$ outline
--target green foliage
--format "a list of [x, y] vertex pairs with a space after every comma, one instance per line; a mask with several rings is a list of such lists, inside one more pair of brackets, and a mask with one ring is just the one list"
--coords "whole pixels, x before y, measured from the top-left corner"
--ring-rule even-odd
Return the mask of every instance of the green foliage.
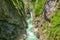
[[55, 14], [56, 15], [52, 17], [51, 22], [51, 26], [49, 27], [46, 26], [46, 24], [43, 24], [42, 27], [43, 31], [46, 30], [47, 30], [46, 33], [47, 31], [48, 38], [50, 38], [52, 40], [60, 40], [60, 31], [59, 33], [60, 29], [60, 8], [59, 10], [60, 6], [60, 1], [58, 4], [58, 9], [54, 12]]
[[60, 0], [59, 0], [58, 6], [60, 9]]
[[48, 0], [37, 0], [36, 6], [34, 10], [36, 15], [40, 16], [38, 15], [42, 14], [43, 10], [44, 7], [47, 1]]
[[[24, 40], [23, 34], [26, 33], [27, 24], [25, 19], [24, 8], [23, 7], [22, 1], [20, 0], [19, 2], [18, 0], [13, 0], [13, 2], [11, 0], [2, 0], [2, 1], [0, 0], [0, 40], [21, 40], [21, 39]], [[20, 13], [21, 15], [17, 14]], [[22, 5], [21, 7], [20, 5]], [[22, 9], [21, 11], [20, 9]], [[13, 3], [14, 2], [14, 3]], [[21, 2], [21, 3], [20, 2]], [[20, 4], [19, 4], [20, 3]], [[17, 7], [17, 8], [16, 8]]]
[[[58, 40], [60, 37], [59, 38], [60, 35], [60, 31], [59, 33], [60, 27], [60, 10], [57, 9], [55, 12], [55, 16], [51, 19], [52, 26], [50, 28], [49, 33], [50, 31], [49, 37], [53, 38], [54, 40], [57, 39]], [[57, 36], [58, 38], [56, 38]], [[59, 5], [60, 7], [60, 4]]]
[[12, 0], [13, 4], [16, 8], [16, 9], [20, 9], [22, 7], [22, 3], [21, 0]]
[[[26, 33], [27, 24], [25, 18], [26, 17], [24, 13], [25, 13], [25, 8], [26, 4], [25, 6], [23, 0], [0, 0], [0, 33], [1, 31], [0, 36], [0, 40], [15, 40], [23, 38], [21, 39], [24, 39], [23, 36], [24, 33]], [[47, 26], [45, 22], [42, 26], [43, 31], [47, 30], [47, 31], [49, 34], [48, 33], [49, 37], [50, 37], [54, 39], [55, 40], [55, 39], [59, 40], [58, 39], [60, 40], [59, 37], [60, 39], [60, 30], [59, 32], [60, 28], [60, 1], [58, 4], [58, 8], [55, 12], [55, 16], [51, 19], [51, 23], [52, 25], [51, 26], [47, 28]], [[43, 9], [47, 1], [48, 0], [31, 0], [32, 3], [31, 6], [33, 5], [34, 6], [35, 4], [35, 8], [33, 8], [33, 9], [35, 13], [35, 14], [39, 16], [43, 11]], [[27, 40], [34, 40], [38, 40], [36, 36], [34, 35], [32, 36], [27, 38]], [[27, 31], [33, 32], [33, 28], [32, 28]], [[30, 24], [32, 23], [31, 19], [28, 20], [30, 20], [29, 23]], [[26, 8], [27, 8], [27, 7], [26, 6]], [[30, 26], [31, 26], [32, 25], [30, 25]], [[57, 37], [58, 37], [59, 38], [57, 38]], [[35, 39], [35, 38], [36, 38], [37, 39]], [[21, 37], [21, 38], [20, 38], [20, 37]]]
[[58, 32], [60, 30], [60, 10], [56, 10], [55, 15], [52, 19], [51, 21], [52, 25], [52, 27], [51, 25], [49, 32], [50, 30], [50, 35], [49, 36], [53, 38], [55, 38], [57, 35], [59, 33], [60, 36], [60, 32]]

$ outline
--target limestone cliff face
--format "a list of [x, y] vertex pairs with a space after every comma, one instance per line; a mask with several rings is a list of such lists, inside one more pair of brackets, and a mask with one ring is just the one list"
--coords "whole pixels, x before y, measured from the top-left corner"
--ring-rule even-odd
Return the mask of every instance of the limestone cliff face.
[[[46, 30], [43, 30], [42, 26], [47, 26], [45, 27], [46, 29], [50, 29], [48, 27], [51, 26], [51, 19], [56, 14], [54, 12], [57, 8], [60, 9], [60, 8], [58, 8], [58, 5], [57, 4], [59, 2], [59, 0], [0, 0], [0, 40], [25, 40], [25, 37], [24, 36], [26, 36], [27, 23], [26, 23], [26, 20], [28, 17], [32, 17], [33, 20], [33, 25], [34, 25], [34, 32], [36, 36], [39, 38], [39, 40], [47, 40], [47, 39], [50, 40], [52, 38], [48, 39], [48, 34], [47, 35], [45, 33]], [[30, 14], [30, 12], [33, 12]], [[60, 7], [60, 6], [59, 6]], [[29, 15], [28, 14], [29, 14]], [[53, 39], [52, 40], [53, 40]]]
[[35, 20], [33, 21], [34, 29], [38, 31], [35, 31], [35, 33], [37, 36], [38, 38], [39, 36], [39, 40], [47, 40], [48, 36], [49, 35], [44, 34], [44, 30], [42, 30], [42, 25], [46, 24], [44, 25], [47, 26], [47, 27], [45, 28], [49, 29], [47, 28], [48, 27], [51, 26], [51, 22], [50, 24], [51, 20], [51, 18], [55, 15], [54, 12], [55, 10], [56, 12], [56, 10], [58, 6], [57, 7], [58, 0], [48, 0], [45, 5], [44, 10], [43, 8], [43, 13], [38, 17], [32, 20]]

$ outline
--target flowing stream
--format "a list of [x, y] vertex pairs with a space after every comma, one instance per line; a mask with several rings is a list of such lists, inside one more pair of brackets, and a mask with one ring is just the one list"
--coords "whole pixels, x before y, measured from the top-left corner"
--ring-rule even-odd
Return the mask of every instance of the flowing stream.
[[[57, 7], [56, 6], [57, 0], [49, 0], [47, 3], [43, 12], [43, 15], [46, 21], [47, 16], [48, 17], [54, 16], [52, 15], [54, 14], [51, 15], [52, 12], [53, 14], [53, 10], [54, 12]], [[34, 34], [34, 32], [32, 22], [32, 15], [31, 17], [27, 19], [28, 26], [27, 31], [27, 36], [26, 40], [38, 40], [38, 39]], [[44, 36], [42, 35], [39, 36], [41, 37], [40, 40], [44, 40]], [[29, 13], [32, 14], [32, 12]], [[50, 27], [50, 22], [49, 25]], [[42, 38], [42, 36], [43, 36], [43, 37]]]
[[[28, 20], [27, 18], [28, 27], [26, 31], [27, 31], [27, 36], [26, 40], [37, 40], [39, 39], [35, 36], [33, 30], [34, 32], [32, 22], [32, 18], [31, 16]], [[31, 11], [31, 13], [32, 13], [32, 12]]]

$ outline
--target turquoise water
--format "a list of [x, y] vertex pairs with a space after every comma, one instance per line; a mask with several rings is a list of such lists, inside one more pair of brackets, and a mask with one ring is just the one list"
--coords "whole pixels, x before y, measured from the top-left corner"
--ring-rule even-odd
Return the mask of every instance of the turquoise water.
[[28, 27], [26, 31], [27, 31], [27, 36], [26, 40], [38, 40], [38, 38], [34, 35], [33, 30], [34, 32], [32, 22], [32, 18], [30, 18], [27, 20], [28, 26]]

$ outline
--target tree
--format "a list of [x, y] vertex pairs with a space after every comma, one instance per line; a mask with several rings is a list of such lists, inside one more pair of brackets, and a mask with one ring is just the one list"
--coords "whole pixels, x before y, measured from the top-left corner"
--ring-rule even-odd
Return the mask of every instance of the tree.
[[34, 26], [34, 30], [38, 29], [36, 30], [38, 31], [34, 31], [35, 35], [40, 39], [38, 40], [59, 40], [60, 36], [60, 31], [59, 33], [60, 27], [60, 18], [59, 20], [60, 16], [60, 11], [59, 13], [60, 9], [60, 0], [0, 0], [0, 40], [25, 40], [25, 37], [24, 37], [26, 34], [27, 24], [26, 19], [28, 19], [28, 17], [27, 15], [31, 13], [31, 15], [29, 15], [29, 17], [32, 16], [33, 21], [32, 22]]
[[27, 25], [26, 21], [25, 16], [24, 4], [22, 0], [0, 0], [0, 40], [24, 40], [24, 38], [25, 40], [24, 35], [26, 35], [26, 31]]

